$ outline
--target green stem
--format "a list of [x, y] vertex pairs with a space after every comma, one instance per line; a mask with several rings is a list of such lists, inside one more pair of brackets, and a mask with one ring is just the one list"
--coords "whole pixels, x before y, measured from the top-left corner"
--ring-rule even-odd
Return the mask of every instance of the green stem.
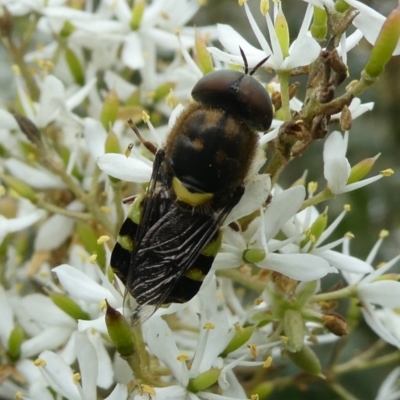
[[282, 108], [283, 117], [285, 122], [287, 122], [291, 120], [290, 104], [289, 103], [290, 99], [289, 88], [289, 83], [290, 71], [278, 70], [277, 74], [279, 78], [281, 94]]
[[[365, 357], [357, 357], [347, 362], [340, 365], [335, 366], [331, 371], [336, 375], [340, 375], [357, 370], [364, 370], [366, 369], [380, 367], [395, 363], [398, 364], [400, 360], [400, 351], [395, 351], [391, 353], [380, 357], [369, 359], [371, 360], [365, 360]], [[373, 357], [373, 355], [370, 356]]]
[[319, 302], [330, 301], [344, 298], [355, 297], [357, 296], [357, 291], [356, 286], [348, 286], [348, 287], [338, 290], [330, 292], [318, 294], [313, 296], [310, 300], [310, 302]]
[[334, 197], [334, 194], [327, 188], [326, 188], [320, 192], [316, 195], [304, 201], [299, 211], [306, 209], [307, 207], [314, 206], [320, 203], [330, 199]]
[[71, 218], [84, 222], [89, 222], [92, 218], [92, 216], [88, 213], [77, 212], [66, 209], [55, 205], [50, 203], [48, 203], [41, 199], [39, 199], [36, 203], [37, 206], [52, 213], [57, 214], [58, 214]]
[[236, 269], [224, 269], [222, 270], [218, 270], [216, 273], [217, 276], [228, 277], [233, 281], [241, 284], [251, 290], [259, 294], [263, 292], [265, 285], [262, 283], [257, 281], [254, 277], [247, 275], [243, 274]]
[[332, 382], [328, 383], [328, 385], [331, 389], [343, 399], [346, 400], [359, 400], [358, 398], [354, 396], [341, 385], [339, 383], [335, 382]]

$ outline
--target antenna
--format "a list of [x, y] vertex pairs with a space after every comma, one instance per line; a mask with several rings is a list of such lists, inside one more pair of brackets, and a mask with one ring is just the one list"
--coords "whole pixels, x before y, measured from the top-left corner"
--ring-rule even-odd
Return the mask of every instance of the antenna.
[[244, 62], [245, 72], [246, 75], [252, 75], [268, 60], [269, 56], [268, 56], [264, 58], [249, 72], [248, 66], [248, 62], [245, 54], [242, 48], [239, 46], [240, 51], [242, 58]]

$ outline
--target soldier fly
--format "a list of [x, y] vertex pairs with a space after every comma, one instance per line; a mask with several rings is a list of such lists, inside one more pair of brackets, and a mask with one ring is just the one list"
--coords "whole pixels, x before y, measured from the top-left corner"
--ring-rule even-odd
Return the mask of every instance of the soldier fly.
[[273, 111], [270, 97], [265, 89], [252, 75], [267, 59], [262, 60], [249, 74], [246, 60], [242, 51], [245, 62], [245, 72], [226, 70], [214, 71], [201, 78], [192, 90], [192, 96], [195, 101], [181, 113], [167, 138], [165, 146], [159, 149], [143, 139], [135, 126], [130, 124], [140, 140], [155, 156], [151, 179], [146, 193], [136, 198], [126, 219], [121, 228], [111, 258], [111, 265], [137, 303], [135, 315], [139, 317], [144, 306], [152, 306], [145, 314], [150, 314], [163, 304], [188, 301], [197, 294], [204, 278], [209, 271], [220, 246], [221, 240], [220, 228], [228, 214], [239, 201], [244, 193], [244, 180], [252, 163], [257, 147], [258, 131], [267, 131], [271, 124]]

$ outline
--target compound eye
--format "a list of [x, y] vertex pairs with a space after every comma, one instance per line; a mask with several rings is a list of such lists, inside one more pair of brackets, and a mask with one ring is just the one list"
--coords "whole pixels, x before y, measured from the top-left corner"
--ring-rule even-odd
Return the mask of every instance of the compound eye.
[[219, 70], [206, 75], [197, 82], [192, 91], [192, 95], [194, 99], [205, 106], [224, 110], [243, 120], [249, 127], [258, 131], [267, 131], [271, 125], [273, 114], [273, 110], [271, 100], [269, 95], [263, 86], [255, 79], [251, 76], [238, 71], [228, 70]]

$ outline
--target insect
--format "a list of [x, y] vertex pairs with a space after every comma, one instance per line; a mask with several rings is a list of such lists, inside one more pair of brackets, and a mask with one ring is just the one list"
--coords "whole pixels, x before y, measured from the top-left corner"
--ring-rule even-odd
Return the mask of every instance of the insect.
[[127, 218], [121, 228], [111, 258], [111, 265], [137, 303], [135, 315], [139, 317], [145, 307], [150, 306], [149, 315], [163, 304], [189, 301], [199, 290], [204, 278], [209, 271], [220, 246], [221, 240], [220, 228], [229, 213], [241, 198], [244, 192], [244, 181], [256, 151], [259, 131], [265, 131], [270, 127], [272, 119], [272, 107], [270, 98], [265, 88], [251, 76], [267, 59], [262, 60], [249, 74], [246, 59], [242, 53], [245, 63], [245, 72], [221, 70], [210, 73], [199, 80], [191, 92], [195, 101], [182, 112], [168, 136], [164, 147], [158, 149], [150, 143], [144, 140], [131, 121], [131, 126], [140, 140], [155, 155], [151, 179], [147, 191], [135, 199]]

